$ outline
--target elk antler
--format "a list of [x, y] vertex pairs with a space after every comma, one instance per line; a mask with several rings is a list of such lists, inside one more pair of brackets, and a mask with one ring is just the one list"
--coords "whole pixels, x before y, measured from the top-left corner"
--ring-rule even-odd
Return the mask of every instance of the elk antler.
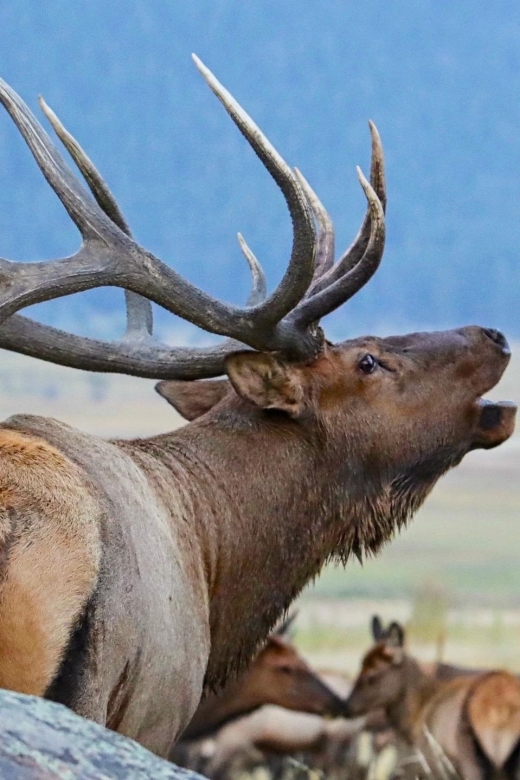
[[[78, 368], [160, 378], [194, 379], [222, 374], [226, 355], [244, 345], [264, 351], [279, 351], [294, 359], [311, 360], [320, 352], [324, 337], [313, 324], [356, 292], [377, 269], [384, 247], [384, 214], [381, 202], [385, 202], [383, 160], [377, 133], [372, 125], [372, 185], [357, 171], [370, 207], [354, 247], [333, 267], [334, 237], [332, 223], [322, 205], [299, 173], [295, 175], [250, 118], [204, 65], [194, 56], [197, 67], [281, 189], [293, 221], [293, 248], [286, 273], [275, 291], [266, 298], [263, 270], [239, 234], [239, 241], [253, 274], [253, 287], [246, 309], [228, 305], [202, 292], [134, 241], [126, 222], [108, 188], [89, 158], [42, 99], [40, 105], [86, 180], [94, 200], [73, 175], [39, 123], [16, 93], [0, 79], [0, 99], [24, 138], [43, 173], [81, 233], [84, 242], [76, 254], [68, 258], [34, 263], [22, 263], [0, 260], [0, 347]], [[26, 306], [99, 286], [117, 286], [126, 290], [127, 332], [121, 341], [105, 342], [73, 335], [15, 314]], [[198, 349], [166, 346], [153, 339], [151, 301], [210, 332], [226, 336], [226, 341], [215, 347]], [[314, 218], [319, 228], [316, 236]]]

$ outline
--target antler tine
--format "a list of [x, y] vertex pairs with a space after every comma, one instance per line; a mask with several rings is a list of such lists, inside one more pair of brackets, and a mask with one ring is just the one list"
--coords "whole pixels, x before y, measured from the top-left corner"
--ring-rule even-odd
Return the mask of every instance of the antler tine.
[[[40, 106], [56, 133], [76, 164], [98, 204], [112, 221], [127, 235], [131, 237], [132, 233], [128, 224], [108, 186], [101, 175], [75, 138], [68, 131], [54, 112], [48, 105], [42, 96], [38, 96]], [[153, 329], [153, 312], [151, 304], [147, 299], [128, 290], [124, 290], [127, 318], [126, 338], [146, 338], [152, 335]]]
[[52, 126], [57, 135], [71, 156], [83, 176], [98, 204], [112, 221], [127, 235], [131, 236], [131, 230], [106, 183], [90, 159], [77, 141], [69, 132], [55, 113], [48, 105], [41, 95], [38, 99], [40, 107]]
[[307, 298], [291, 313], [290, 320], [300, 327], [308, 327], [319, 320], [345, 302], [359, 291], [368, 281], [379, 267], [383, 254], [386, 234], [384, 213], [382, 205], [375, 191], [358, 166], [357, 170], [358, 178], [366, 196], [370, 211], [370, 223], [371, 227], [369, 241], [363, 256], [359, 262], [345, 274], [328, 286]]
[[317, 244], [315, 265], [315, 269], [312, 282], [306, 294], [309, 295], [317, 281], [333, 266], [335, 255], [335, 234], [332, 219], [316, 194], [306, 179], [298, 168], [294, 168], [294, 172], [308, 200], [319, 228], [317, 238]]
[[285, 275], [277, 288], [263, 305], [265, 312], [262, 316], [262, 321], [270, 323], [278, 322], [303, 298], [313, 278], [315, 260], [316, 236], [312, 217], [306, 197], [291, 169], [252, 120], [197, 56], [193, 54], [193, 59], [197, 68], [282, 191], [290, 213], [293, 224], [293, 244], [291, 256]]
[[60, 199], [72, 219], [84, 237], [89, 235], [97, 237], [99, 232], [98, 217], [97, 210], [82, 186], [72, 174], [59, 153], [53, 145], [49, 137], [21, 99], [4, 81], [0, 79], [0, 101], [10, 115], [32, 152], [43, 174]]
[[[369, 241], [371, 228], [371, 212], [369, 204], [363, 222], [358, 234], [351, 245], [333, 267], [312, 285], [308, 293], [308, 297], [319, 292], [349, 272], [362, 259]], [[387, 200], [383, 150], [378, 130], [373, 122], [369, 120], [369, 125], [371, 136], [371, 158], [370, 181], [372, 187], [376, 193], [385, 213]]]
[[[273, 294], [266, 298], [265, 278], [259, 263], [240, 235], [239, 240], [254, 278], [248, 307], [240, 308], [223, 303], [202, 292], [135, 242], [110, 190], [86, 154], [42, 100], [42, 108], [75, 161], [90, 190], [90, 194], [73, 175], [43, 129], [17, 94], [0, 80], [0, 100], [22, 134], [42, 172], [82, 234], [83, 244], [75, 255], [63, 259], [33, 263], [15, 263], [0, 259], [0, 347], [70, 366], [91, 370], [117, 372], [157, 378], [191, 379], [216, 376], [223, 373], [225, 357], [232, 349], [249, 348], [281, 352], [290, 359], [309, 360], [317, 355], [323, 346], [323, 333], [313, 324], [353, 295], [378, 268], [384, 246], [384, 171], [381, 147], [375, 126], [371, 125], [372, 139], [371, 186], [359, 171], [359, 177], [369, 204], [368, 234], [355, 249], [363, 255], [353, 264], [351, 255], [332, 268], [333, 225], [317, 197], [301, 175], [299, 180], [240, 106], [196, 57], [197, 67], [281, 189], [293, 220], [293, 246], [287, 271]], [[16, 314], [18, 310], [38, 302], [101, 286], [115, 286], [128, 290], [128, 336], [118, 342], [103, 342], [70, 334]], [[176, 348], [141, 338], [151, 332], [150, 306], [139, 299], [140, 295], [203, 329], [226, 337], [225, 343], [206, 349]], [[317, 267], [314, 260], [317, 240], [319, 252]], [[315, 219], [320, 231], [316, 238]]]
[[384, 160], [384, 156], [380, 134], [374, 122], [370, 119], [368, 123], [371, 135], [371, 161], [370, 182], [378, 197], [385, 213], [387, 204], [386, 178]]
[[245, 257], [251, 271], [253, 284], [250, 294], [247, 301], [247, 305], [251, 307], [259, 304], [265, 300], [267, 291], [265, 274], [260, 263], [245, 241], [240, 232], [237, 235], [241, 250]]

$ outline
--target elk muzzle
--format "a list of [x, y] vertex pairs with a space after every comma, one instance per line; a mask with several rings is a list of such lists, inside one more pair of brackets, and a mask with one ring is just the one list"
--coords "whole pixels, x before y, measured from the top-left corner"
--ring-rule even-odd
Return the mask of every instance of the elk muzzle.
[[513, 402], [506, 401], [494, 402], [484, 399], [480, 399], [476, 402], [479, 408], [479, 419], [474, 444], [474, 448], [490, 449], [501, 444], [511, 436], [514, 430], [517, 407]]
[[[503, 401], [493, 402], [480, 397], [476, 400], [477, 418], [477, 424], [472, 448], [490, 449], [499, 445], [508, 439], [514, 431], [517, 405], [509, 401]], [[511, 355], [511, 350], [506, 338], [499, 330], [483, 328], [482, 333], [487, 344], [491, 341], [495, 355], [494, 362], [496, 362], [500, 377], [509, 362]]]

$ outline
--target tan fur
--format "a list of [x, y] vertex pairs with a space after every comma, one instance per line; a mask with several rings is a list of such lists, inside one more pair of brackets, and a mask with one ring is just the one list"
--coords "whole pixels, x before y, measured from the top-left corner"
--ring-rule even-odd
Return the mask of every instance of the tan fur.
[[57, 450], [41, 439], [4, 429], [0, 431], [0, 545], [9, 544], [8, 560], [4, 563], [0, 588], [0, 687], [17, 690], [25, 693], [42, 695], [52, 680], [60, 662], [72, 628], [96, 582], [100, 553], [100, 542], [97, 524], [98, 508], [77, 467]]
[[485, 676], [474, 689], [467, 704], [467, 709], [470, 723], [477, 738], [485, 753], [494, 766], [499, 768], [505, 763], [520, 739], [520, 681], [511, 674], [504, 672], [499, 672]]

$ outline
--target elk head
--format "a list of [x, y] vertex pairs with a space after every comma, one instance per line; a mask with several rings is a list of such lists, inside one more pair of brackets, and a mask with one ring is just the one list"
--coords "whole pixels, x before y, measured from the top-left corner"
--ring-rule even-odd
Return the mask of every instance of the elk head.
[[388, 710], [397, 705], [404, 696], [406, 688], [406, 669], [404, 647], [404, 629], [396, 622], [392, 622], [386, 631], [382, 630], [375, 644], [368, 652], [363, 659], [360, 672], [344, 705], [344, 716], [349, 717], [356, 717], [380, 709]]
[[267, 642], [244, 675], [242, 696], [263, 703], [268, 702], [288, 709], [326, 715], [338, 715], [342, 713], [343, 702], [313, 671], [294, 647], [280, 636], [270, 635]]
[[[340, 500], [348, 498], [351, 531], [344, 549], [360, 554], [364, 547], [375, 549], [419, 505], [438, 477], [472, 449], [497, 446], [512, 434], [516, 408], [513, 404], [484, 402], [481, 397], [498, 382], [511, 356], [505, 337], [498, 331], [474, 326], [438, 333], [418, 333], [390, 338], [362, 337], [334, 344], [326, 340], [319, 320], [356, 294], [378, 269], [384, 250], [386, 193], [382, 147], [376, 127], [370, 122], [372, 149], [370, 182], [358, 168], [358, 177], [367, 200], [367, 211], [359, 233], [351, 247], [334, 263], [334, 232], [329, 215], [303, 176], [288, 166], [257, 127], [209, 70], [195, 57], [198, 69], [281, 189], [293, 222], [293, 247], [288, 267], [278, 287], [267, 297], [262, 269], [241, 236], [240, 243], [253, 275], [253, 288], [246, 308], [226, 305], [197, 289], [134, 241], [124, 218], [102, 178], [84, 152], [42, 100], [41, 106], [88, 184], [93, 200], [74, 176], [24, 103], [6, 84], [0, 82], [0, 99], [22, 134], [43, 173], [80, 231], [84, 242], [74, 257], [38, 263], [0, 262], [0, 347], [86, 370], [117, 372], [166, 380], [195, 380], [227, 374], [230, 382], [159, 385], [158, 390], [193, 419], [213, 407], [211, 415], [222, 428], [260, 430], [271, 438], [298, 441], [299, 450], [310, 452], [327, 476], [314, 503], [343, 517]], [[60, 331], [17, 314], [20, 309], [35, 303], [99, 286], [117, 286], [126, 290], [127, 334], [118, 342], [96, 341]], [[151, 301], [212, 333], [228, 337], [221, 345], [205, 349], [172, 348], [153, 339]]]
[[239, 681], [243, 700], [260, 704], [269, 703], [292, 710], [334, 716], [342, 714], [343, 702], [318, 676], [307, 663], [290, 640], [291, 629], [298, 614], [296, 610], [283, 620], [274, 632], [269, 635], [266, 642]]

